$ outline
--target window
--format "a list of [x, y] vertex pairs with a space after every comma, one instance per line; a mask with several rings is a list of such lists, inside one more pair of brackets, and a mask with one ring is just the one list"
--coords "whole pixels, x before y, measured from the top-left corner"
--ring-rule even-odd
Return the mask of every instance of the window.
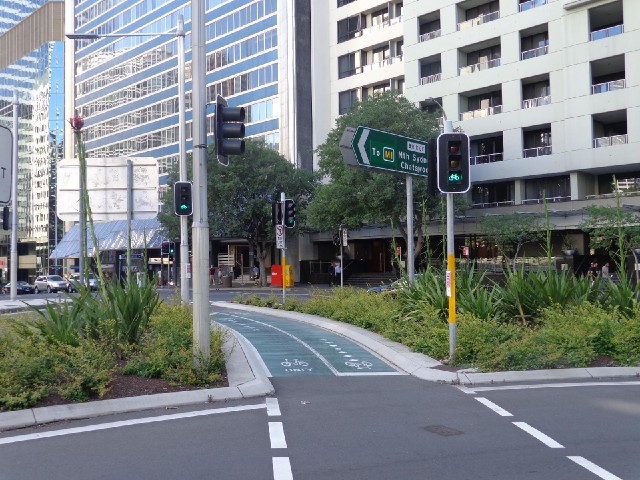
[[351, 17], [338, 21], [337, 27], [337, 39], [338, 43], [340, 43], [355, 37], [356, 33], [366, 26], [362, 23], [360, 14], [355, 16]]
[[351, 53], [338, 57], [338, 78], [343, 78], [354, 75], [356, 73], [355, 58], [355, 53]]
[[358, 99], [357, 96], [357, 92], [354, 88], [354, 90], [350, 90], [339, 93], [339, 114], [342, 115], [348, 112], [352, 105], [356, 103]]
[[339, 8], [346, 5], [351, 3], [356, 0], [337, 0], [337, 7]]

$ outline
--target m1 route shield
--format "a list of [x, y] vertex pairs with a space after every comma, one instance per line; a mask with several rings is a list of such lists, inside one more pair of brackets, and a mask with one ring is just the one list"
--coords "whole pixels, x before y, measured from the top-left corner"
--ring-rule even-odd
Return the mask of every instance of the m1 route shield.
[[428, 150], [428, 142], [373, 129], [368, 127], [358, 126], [352, 141], [352, 146], [357, 161], [360, 166], [375, 168], [398, 173], [427, 177], [429, 168]]

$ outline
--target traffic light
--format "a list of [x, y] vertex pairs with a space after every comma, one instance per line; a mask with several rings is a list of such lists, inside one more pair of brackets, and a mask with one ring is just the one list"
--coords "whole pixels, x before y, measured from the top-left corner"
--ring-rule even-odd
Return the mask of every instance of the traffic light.
[[285, 199], [285, 207], [283, 223], [287, 228], [292, 228], [295, 226], [296, 206], [294, 201], [290, 199]]
[[463, 133], [443, 133], [437, 137], [437, 167], [438, 189], [443, 193], [462, 193], [467, 192], [470, 188], [469, 139], [467, 135]]
[[283, 224], [282, 223], [283, 218], [282, 213], [282, 203], [279, 201], [273, 201], [272, 204], [272, 225], [274, 226]]
[[244, 107], [228, 107], [226, 101], [222, 96], [218, 95], [216, 100], [215, 129], [215, 149], [218, 162], [225, 166], [229, 163], [228, 155], [240, 155], [244, 153], [245, 149], [245, 143], [243, 139], [245, 135], [245, 111]]
[[174, 255], [175, 253], [175, 243], [173, 242], [169, 242], [168, 253], [170, 255]]
[[164, 255], [168, 255], [169, 253], [169, 246], [170, 242], [166, 241], [163, 241], [161, 245], [161, 256]]
[[9, 230], [10, 228], [10, 211], [8, 206], [3, 207], [2, 218], [2, 226], [3, 230]]
[[174, 185], [174, 211], [177, 216], [187, 216], [192, 215], [193, 211], [192, 194], [192, 185], [190, 182], [182, 181], [177, 181]]

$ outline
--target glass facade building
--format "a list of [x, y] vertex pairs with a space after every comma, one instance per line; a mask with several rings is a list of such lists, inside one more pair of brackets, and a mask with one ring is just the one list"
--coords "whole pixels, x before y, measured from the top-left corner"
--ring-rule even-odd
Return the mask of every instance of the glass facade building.
[[[18, 106], [18, 193], [17, 198], [18, 212], [18, 280], [32, 280], [38, 274], [44, 273], [52, 268], [48, 260], [50, 251], [55, 245], [57, 236], [62, 234], [62, 227], [55, 217], [55, 176], [56, 164], [62, 155], [64, 120], [64, 78], [63, 74], [64, 52], [62, 39], [63, 19], [63, 2], [12, 0], [1, 0], [0, 5], [0, 96], [0, 124], [13, 130], [14, 98]], [[4, 282], [8, 277], [8, 263], [10, 238], [9, 231], [0, 231], [0, 281]]]
[[[86, 154], [93, 157], [148, 156], [158, 159], [160, 174], [166, 174], [178, 161], [178, 39], [165, 34], [175, 32], [179, 16], [184, 16], [185, 27], [186, 135], [188, 152], [192, 147], [191, 60], [191, 4], [182, 0], [144, 0], [137, 2], [118, 0], [81, 0], [75, 2], [72, 25], [67, 21], [67, 30], [80, 34], [111, 35], [93, 40], [75, 40], [68, 54], [73, 56], [74, 98], [73, 109], [85, 119]], [[215, 100], [217, 94], [223, 95], [231, 106], [244, 106], [247, 112], [246, 129], [247, 137], [263, 138], [267, 145], [279, 151], [299, 167], [312, 168], [310, 77], [308, 65], [310, 51], [309, 0], [209, 0], [205, 2], [207, 134], [211, 143], [214, 126]], [[294, 73], [300, 69], [307, 73], [299, 77]], [[146, 36], [130, 36], [141, 32]]]

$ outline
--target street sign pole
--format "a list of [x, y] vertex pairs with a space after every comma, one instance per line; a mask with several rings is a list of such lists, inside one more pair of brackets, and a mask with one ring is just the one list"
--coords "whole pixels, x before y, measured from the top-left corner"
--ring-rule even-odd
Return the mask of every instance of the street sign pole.
[[13, 109], [12, 166], [11, 193], [11, 202], [12, 206], [11, 217], [11, 238], [10, 257], [11, 261], [10, 272], [10, 300], [16, 300], [17, 294], [17, 286], [18, 258], [17, 246], [18, 222], [17, 208], [18, 204], [17, 199], [18, 169], [18, 136], [19, 130], [18, 105], [18, 95], [14, 91], [13, 104]]
[[410, 175], [406, 175], [407, 224], [407, 274], [410, 283], [414, 280], [414, 239], [413, 216], [414, 216], [413, 209], [413, 177]]

